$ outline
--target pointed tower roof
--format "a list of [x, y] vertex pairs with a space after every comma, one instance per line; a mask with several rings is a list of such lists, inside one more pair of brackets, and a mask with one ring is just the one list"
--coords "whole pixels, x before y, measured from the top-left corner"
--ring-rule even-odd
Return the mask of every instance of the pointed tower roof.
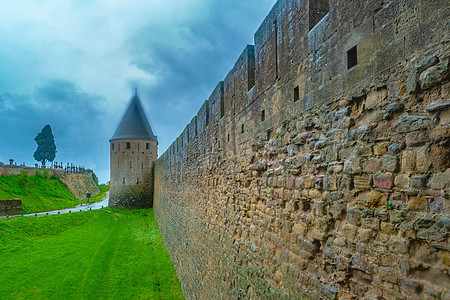
[[137, 94], [137, 88], [135, 94], [131, 100], [111, 140], [124, 139], [139, 139], [152, 140], [157, 141], [157, 137], [154, 135], [144, 111], [140, 100]]

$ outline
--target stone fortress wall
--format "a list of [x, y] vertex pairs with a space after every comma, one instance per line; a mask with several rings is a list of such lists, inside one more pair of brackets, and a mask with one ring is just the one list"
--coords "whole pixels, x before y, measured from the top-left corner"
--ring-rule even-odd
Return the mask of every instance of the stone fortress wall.
[[443, 0], [278, 0], [255, 34], [255, 45], [247, 46], [228, 75], [218, 85], [180, 136], [156, 162], [154, 208], [163, 238], [180, 280], [184, 294], [189, 299], [296, 299], [302, 295], [310, 298], [371, 299], [449, 299], [450, 158], [449, 3]]

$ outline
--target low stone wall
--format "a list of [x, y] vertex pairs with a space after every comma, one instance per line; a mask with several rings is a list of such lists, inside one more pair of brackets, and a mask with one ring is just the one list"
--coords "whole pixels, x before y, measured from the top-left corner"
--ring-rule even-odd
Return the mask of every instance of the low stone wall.
[[[323, 1], [314, 1], [315, 5], [324, 4], [323, 8], [312, 6], [313, 1], [279, 0], [255, 34], [255, 47], [248, 46], [224, 81], [220, 83], [182, 134], [155, 163], [155, 212], [165, 244], [173, 262], [187, 299], [297, 299], [301, 297], [339, 299], [450, 299], [450, 293], [450, 190], [450, 106], [448, 13], [449, 7], [445, 1]], [[315, 13], [329, 7], [329, 12], [315, 24]]]
[[22, 203], [20, 199], [0, 199], [0, 216], [13, 215], [19, 214], [22, 210]]
[[26, 172], [27, 175], [32, 176], [36, 175], [36, 171], [41, 172], [41, 173], [45, 171], [48, 172], [49, 176], [55, 176], [60, 178], [64, 176], [66, 174], [65, 170], [61, 169], [44, 169], [40, 168], [24, 166], [22, 166], [0, 165], [0, 176], [4, 176], [19, 175], [24, 173], [22, 172]]

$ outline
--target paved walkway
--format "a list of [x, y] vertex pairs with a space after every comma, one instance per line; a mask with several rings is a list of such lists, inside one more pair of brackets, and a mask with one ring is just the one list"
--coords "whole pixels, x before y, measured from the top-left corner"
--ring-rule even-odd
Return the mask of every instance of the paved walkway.
[[[34, 213], [30, 214], [18, 215], [9, 216], [9, 218], [27, 217], [32, 216], [38, 216], [49, 215], [62, 214], [82, 211], [97, 210], [108, 206], [109, 200], [109, 192], [107, 192], [107, 195], [103, 199], [102, 201], [88, 204], [84, 203], [79, 205], [74, 208], [70, 208], [46, 212]], [[4, 219], [7, 217], [5, 216], [0, 216], [0, 219]]]

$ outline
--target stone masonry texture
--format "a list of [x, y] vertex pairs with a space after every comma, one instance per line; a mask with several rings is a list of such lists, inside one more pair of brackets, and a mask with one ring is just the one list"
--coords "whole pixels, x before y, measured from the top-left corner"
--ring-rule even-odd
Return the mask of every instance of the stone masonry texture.
[[153, 204], [153, 185], [154, 181], [153, 170], [153, 164], [157, 157], [157, 141], [138, 139], [120, 139], [110, 141], [110, 167], [111, 171], [110, 186], [109, 206], [114, 208], [123, 209], [150, 208]]
[[13, 215], [20, 213], [22, 210], [22, 201], [19, 199], [0, 199], [0, 216]]
[[449, 2], [442, 0], [317, 0], [278, 0], [255, 34], [255, 46], [247, 46], [226, 78], [219, 83], [192, 121], [155, 164], [154, 208], [162, 235], [187, 299], [360, 299], [450, 299], [449, 253], [450, 205], [450, 161]]

